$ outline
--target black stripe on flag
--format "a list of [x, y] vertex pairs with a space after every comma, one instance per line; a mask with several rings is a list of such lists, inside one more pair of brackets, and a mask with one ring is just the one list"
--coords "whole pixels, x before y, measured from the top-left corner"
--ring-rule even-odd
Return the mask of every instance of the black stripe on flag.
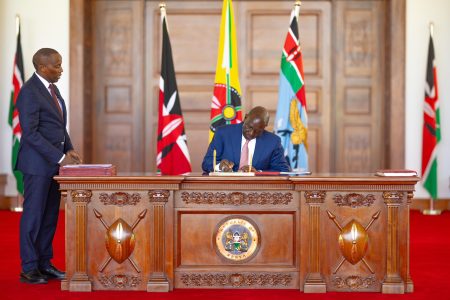
[[[434, 63], [435, 57], [434, 50], [434, 46], [432, 37], [430, 36], [428, 52], [427, 70], [426, 77], [426, 81], [429, 88], [430, 89], [426, 89], [426, 94], [429, 90], [430, 94], [433, 91], [434, 87]], [[428, 95], [426, 96], [433, 97], [433, 95], [432, 95]]]

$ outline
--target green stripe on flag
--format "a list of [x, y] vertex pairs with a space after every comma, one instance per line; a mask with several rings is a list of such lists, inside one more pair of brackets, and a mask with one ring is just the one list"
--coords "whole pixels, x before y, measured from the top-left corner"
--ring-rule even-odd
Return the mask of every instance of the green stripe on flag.
[[291, 86], [295, 93], [300, 89], [301, 89], [303, 85], [296, 70], [291, 64], [291, 63], [286, 60], [286, 57], [283, 52], [281, 63], [281, 70], [284, 75]]
[[228, 3], [228, 11], [227, 15], [228, 19], [227, 21], [228, 25], [228, 40], [229, 50], [228, 48], [229, 56], [229, 68], [231, 69], [233, 64], [232, 59], [232, 48], [233, 50], [232, 41], [232, 34], [231, 29], [232, 31], [231, 20], [231, 4], [229, 0]]
[[13, 139], [12, 158], [12, 168], [14, 175], [16, 179], [16, 183], [17, 191], [21, 194], [23, 195], [24, 193], [23, 176], [21, 172], [16, 170], [15, 171], [15, 166], [17, 159], [20, 144], [16, 137]]
[[437, 199], [438, 195], [437, 174], [437, 160], [438, 159], [434, 158], [430, 169], [428, 175], [424, 180], [423, 184], [424, 188], [428, 191], [432, 199]]
[[14, 96], [14, 90], [12, 90], [10, 100], [10, 105], [8, 119], [8, 124], [12, 127], [13, 118], [14, 104], [13, 100]]
[[215, 117], [216, 118], [211, 119], [210, 123], [213, 123], [221, 119], [222, 119], [223, 115], [222, 117], [222, 114], [220, 114]]

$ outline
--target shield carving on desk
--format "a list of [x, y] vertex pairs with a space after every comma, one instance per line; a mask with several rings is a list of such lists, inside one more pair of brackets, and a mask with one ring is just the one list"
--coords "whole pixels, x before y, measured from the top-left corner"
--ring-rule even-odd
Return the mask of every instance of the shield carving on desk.
[[361, 224], [354, 220], [351, 220], [348, 224], [343, 227], [341, 232], [339, 236], [339, 246], [342, 253], [346, 260], [353, 264], [353, 265], [359, 262], [365, 255], [367, 251], [368, 245], [368, 234], [365, 228]]
[[126, 223], [123, 219], [119, 218], [110, 226], [106, 233], [106, 238], [105, 242], [107, 250], [109, 254], [114, 260], [120, 264], [128, 258], [132, 253], [134, 249], [135, 245], [135, 236], [132, 229], [130, 225]]

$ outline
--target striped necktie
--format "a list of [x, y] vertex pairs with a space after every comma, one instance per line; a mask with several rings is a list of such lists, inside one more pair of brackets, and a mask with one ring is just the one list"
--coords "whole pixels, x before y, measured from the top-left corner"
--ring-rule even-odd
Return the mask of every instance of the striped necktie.
[[49, 88], [51, 93], [51, 95], [56, 106], [60, 114], [61, 119], [63, 119], [63, 113], [59, 102], [57, 98], [55, 90], [55, 86], [53, 84], [49, 84]]

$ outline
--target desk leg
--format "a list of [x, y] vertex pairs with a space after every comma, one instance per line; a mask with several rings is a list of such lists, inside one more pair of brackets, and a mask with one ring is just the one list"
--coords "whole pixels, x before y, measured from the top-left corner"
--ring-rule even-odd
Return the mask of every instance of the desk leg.
[[87, 223], [87, 205], [91, 200], [92, 192], [87, 190], [77, 190], [71, 192], [71, 196], [72, 200], [75, 204], [76, 230], [75, 234], [76, 244], [75, 254], [76, 256], [76, 262], [75, 271], [69, 282], [69, 291], [85, 291], [89, 292], [92, 291], [92, 283], [89, 279], [87, 272], [87, 255], [86, 251]]
[[399, 207], [402, 203], [403, 199], [403, 193], [399, 192], [383, 192], [384, 201], [388, 208], [388, 227], [387, 244], [386, 275], [382, 285], [382, 293], [397, 294], [401, 294], [405, 292], [405, 284], [400, 275], [399, 238]]
[[170, 195], [170, 191], [150, 191], [149, 194], [152, 211], [152, 226], [151, 230], [152, 234], [150, 247], [151, 251], [150, 255], [151, 259], [151, 272], [149, 280], [147, 284], [147, 292], [168, 292], [170, 288], [168, 280], [165, 271], [165, 247], [164, 243], [165, 223], [165, 205], [168, 201]]
[[414, 292], [414, 285], [412, 279], [410, 275], [410, 206], [412, 202], [413, 196], [413, 192], [408, 192], [407, 209], [407, 274], [406, 293], [410, 293]]
[[304, 286], [304, 293], [326, 293], [326, 284], [320, 271], [320, 207], [324, 202], [326, 194], [325, 192], [305, 192], [306, 202], [309, 207], [309, 225], [310, 229], [309, 242], [309, 267]]

